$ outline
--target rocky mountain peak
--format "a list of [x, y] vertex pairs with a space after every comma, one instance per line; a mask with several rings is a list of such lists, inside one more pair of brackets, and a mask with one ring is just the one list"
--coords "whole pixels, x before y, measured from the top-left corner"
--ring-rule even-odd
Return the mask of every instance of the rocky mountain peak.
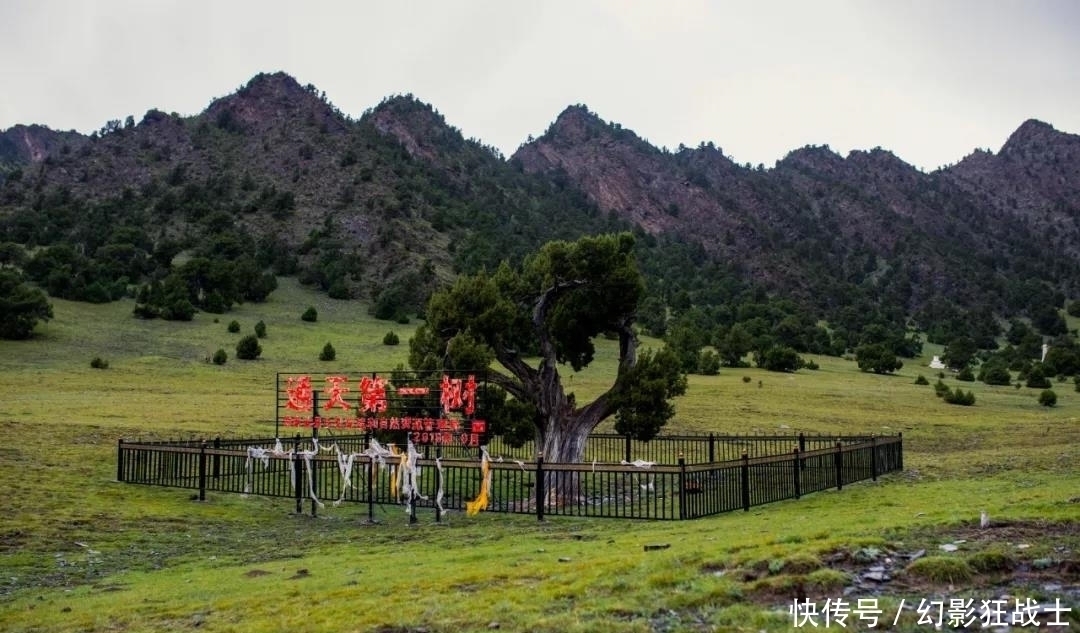
[[1000, 155], [1015, 158], [1032, 157], [1041, 153], [1070, 135], [1059, 132], [1050, 124], [1034, 119], [1030, 119], [1026, 121], [1011, 134], [1001, 149]]
[[325, 98], [314, 85], [301, 86], [293, 77], [283, 72], [258, 74], [234, 94], [213, 101], [204, 113], [224, 127], [249, 127], [264, 128], [291, 118], [301, 118], [307, 122], [314, 122], [330, 131], [342, 131], [344, 117]]

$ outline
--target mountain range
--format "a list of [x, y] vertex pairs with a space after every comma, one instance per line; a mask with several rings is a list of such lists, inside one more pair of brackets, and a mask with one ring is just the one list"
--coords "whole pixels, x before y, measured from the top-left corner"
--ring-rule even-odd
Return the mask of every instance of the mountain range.
[[[771, 167], [736, 164], [711, 142], [670, 151], [655, 147], [617, 123], [606, 122], [582, 104], [565, 108], [541, 137], [527, 141], [510, 158], [453, 128], [434, 108], [408, 95], [390, 97], [353, 120], [332, 105], [313, 85], [304, 86], [285, 73], [261, 74], [191, 118], [152, 109], [139, 119], [115, 120], [91, 135], [55, 131], [41, 125], [17, 125], [0, 133], [0, 240], [33, 248], [66, 241], [88, 256], [115, 239], [109, 231], [121, 225], [141, 234], [148, 253], [168, 243], [173, 254], [229, 230], [269, 254], [261, 261], [343, 297], [396, 300], [419, 306], [426, 294], [459, 273], [494, 268], [502, 258], [517, 260], [546, 241], [611, 230], [633, 230], [649, 253], [650, 293], [671, 307], [681, 292], [696, 306], [728, 301], [717, 293], [753, 292], [789, 298], [824, 318], [870, 303], [911, 317], [949, 306], [1006, 317], [1022, 316], [1080, 293], [1080, 138], [1033, 119], [1022, 123], [997, 152], [977, 150], [953, 165], [925, 174], [881, 147], [842, 156], [825, 146], [798, 147]], [[727, 291], [717, 290], [697, 275], [731, 281]]]

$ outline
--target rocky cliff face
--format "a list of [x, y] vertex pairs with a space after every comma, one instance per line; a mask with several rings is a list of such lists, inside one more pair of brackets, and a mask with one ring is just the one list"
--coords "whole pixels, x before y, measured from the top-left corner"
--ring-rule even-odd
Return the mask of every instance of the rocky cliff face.
[[1044, 123], [1029, 121], [1017, 129], [997, 155], [979, 151], [952, 168], [926, 175], [882, 148], [853, 152], [844, 158], [826, 147], [806, 147], [793, 151], [770, 170], [739, 167], [710, 144], [666, 153], [578, 106], [565, 110], [543, 136], [522, 147], [512, 158], [527, 171], [565, 180], [582, 189], [602, 210], [620, 215], [654, 233], [673, 233], [700, 242], [715, 256], [743, 263], [750, 272], [780, 286], [813, 287], [808, 275], [820, 274], [816, 259], [827, 259], [833, 273], [848, 280], [869, 280], [901, 266], [917, 287], [910, 299], [913, 306], [936, 294], [979, 294], [969, 281], [973, 261], [993, 262], [1004, 270], [1031, 267], [1010, 262], [1007, 253], [1032, 253], [1026, 245], [1041, 241], [1046, 249], [1036, 267], [1052, 265], [1077, 270], [1080, 214], [1080, 137], [1060, 133]]
[[[496, 151], [462, 135], [433, 108], [409, 96], [390, 97], [355, 121], [343, 115], [312, 86], [303, 86], [285, 73], [259, 74], [237, 92], [212, 102], [202, 114], [186, 118], [152, 109], [139, 120], [92, 137], [21, 125], [0, 133], [0, 200], [0, 218], [56, 202], [125, 200], [124, 208], [140, 208], [156, 232], [186, 239], [209, 218], [220, 216], [317, 259], [323, 247], [371, 262], [363, 272], [353, 272], [358, 287], [395, 274], [394, 266], [417, 269], [428, 259], [446, 280], [451, 271], [490, 267], [506, 254], [517, 256], [547, 239], [567, 239], [615, 225], [609, 216], [644, 233], [700, 245], [710, 257], [777, 291], [828, 303], [836, 288], [865, 287], [871, 297], [885, 284], [911, 311], [938, 295], [970, 303], [988, 294], [995, 303], [1011, 279], [1036, 279], [1077, 297], [1080, 293], [1080, 138], [1037, 121], [1026, 121], [996, 153], [979, 150], [949, 168], [924, 174], [880, 147], [841, 156], [826, 146], [797, 148], [770, 169], [737, 165], [712, 143], [672, 151], [658, 149], [619, 124], [606, 122], [580, 104], [564, 110], [543, 136], [523, 145], [508, 162]], [[64, 218], [77, 223], [78, 212]]]

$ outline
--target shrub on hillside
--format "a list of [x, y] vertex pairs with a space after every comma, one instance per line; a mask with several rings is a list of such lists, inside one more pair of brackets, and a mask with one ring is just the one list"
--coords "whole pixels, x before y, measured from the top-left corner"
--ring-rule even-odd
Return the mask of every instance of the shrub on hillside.
[[919, 374], [913, 384], [920, 385], [928, 385], [929, 383], [926, 377], [921, 374]]
[[861, 371], [882, 374], [891, 373], [902, 368], [903, 364], [896, 356], [892, 349], [882, 344], [868, 344], [859, 346], [856, 350], [856, 357], [858, 366]]
[[240, 330], [240, 325], [237, 320], [233, 320], [227, 325], [228, 332], [233, 333], [238, 333]]
[[109, 365], [108, 361], [103, 359], [99, 357], [96, 357], [91, 360], [90, 365], [92, 368], [99, 369], [108, 369]]
[[939, 379], [934, 385], [935, 394], [939, 397], [943, 397], [950, 392], [950, 388], [946, 385]]
[[301, 316], [301, 319], [306, 322], [313, 322], [317, 321], [318, 315], [317, 310], [313, 306], [309, 306]]
[[958, 388], [950, 391], [943, 396], [946, 403], [965, 406], [975, 405], [975, 397], [973, 392], [969, 391], [965, 393], [962, 389]]
[[260, 320], [255, 324], [254, 329], [255, 333], [258, 338], [265, 338], [267, 334], [266, 331], [266, 326], [264, 321]]
[[719, 354], [711, 350], [703, 350], [700, 352], [697, 370], [699, 374], [710, 376], [718, 374], [721, 364], [721, 360]]
[[786, 346], [772, 346], [762, 354], [756, 354], [756, 363], [759, 367], [769, 371], [790, 373], [796, 371], [802, 364], [802, 360], [794, 349]]
[[1007, 365], [1004, 361], [992, 359], [983, 364], [978, 375], [979, 380], [989, 385], [1007, 385], [1011, 384], [1012, 377]]
[[1046, 377], [1041, 363], [1036, 363], [1031, 368], [1027, 374], [1025, 385], [1030, 388], [1049, 389], [1051, 386], [1050, 380]]
[[212, 362], [217, 365], [224, 365], [227, 361], [227, 354], [224, 349], [219, 349], [212, 355]]
[[965, 367], [960, 370], [956, 376], [957, 381], [971, 382], [975, 382], [975, 375], [970, 367]]
[[336, 359], [336, 350], [329, 341], [324, 346], [319, 356], [319, 360], [324, 361], [332, 361]]
[[262, 349], [257, 338], [253, 333], [244, 337], [237, 343], [236, 350], [236, 358], [246, 360], [255, 360], [261, 355]]
[[383, 339], [383, 344], [389, 346], [398, 345], [400, 341], [398, 336], [394, 331], [390, 331], [386, 333]]
[[1055, 392], [1050, 389], [1045, 389], [1040, 393], [1038, 401], [1040, 405], [1047, 407], [1054, 407], [1057, 402], [1057, 397]]

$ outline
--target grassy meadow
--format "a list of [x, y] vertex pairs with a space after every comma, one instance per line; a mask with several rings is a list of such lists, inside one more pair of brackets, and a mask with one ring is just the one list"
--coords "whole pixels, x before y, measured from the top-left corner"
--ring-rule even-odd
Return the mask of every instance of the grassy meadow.
[[[32, 341], [0, 341], [0, 481], [0, 630], [7, 632], [102, 631], [482, 631], [789, 631], [794, 627], [786, 606], [799, 594], [822, 603], [858, 583], [864, 561], [893, 565], [894, 578], [874, 592], [885, 614], [877, 630], [930, 631], [910, 608], [889, 628], [901, 601], [964, 596], [978, 602], [1006, 594], [1071, 605], [1072, 631], [1080, 625], [1080, 397], [1071, 382], [1055, 384], [1057, 407], [1039, 406], [1037, 390], [945, 381], [976, 393], [975, 407], [949, 406], [914, 380], [921, 373], [934, 383], [938, 373], [926, 367], [933, 348], [891, 377], [860, 373], [853, 361], [814, 356], [821, 369], [790, 374], [724, 368], [717, 377], [692, 376], [671, 431], [905, 434], [905, 472], [794, 500], [701, 520], [673, 523], [452, 514], [440, 525], [424, 510], [413, 527], [400, 507], [378, 507], [376, 524], [366, 524], [366, 508], [329, 505], [316, 517], [292, 514], [292, 501], [210, 493], [204, 503], [192, 499], [191, 491], [116, 483], [117, 439], [271, 435], [274, 426], [275, 372], [387, 370], [405, 361], [413, 325], [374, 321], [361, 303], [331, 300], [284, 278], [267, 303], [243, 305], [225, 315], [198, 314], [190, 324], [135, 320], [128, 301], [98, 306], [53, 300], [55, 316]], [[592, 367], [565, 379], [581, 400], [602, 391], [614, 372], [616, 347], [605, 340]], [[260, 361], [236, 361], [234, 344], [261, 319], [268, 325]], [[337, 349], [337, 361], [317, 360], [326, 341]], [[230, 356], [222, 367], [206, 361], [220, 347]], [[927, 551], [910, 565], [895, 562], [903, 553]], [[319, 311], [317, 323], [298, 318], [309, 304]], [[399, 347], [381, 344], [390, 329], [401, 337]], [[89, 367], [96, 356], [109, 362], [107, 370]], [[983, 510], [991, 519], [990, 529], [977, 528]], [[874, 630], [849, 621], [846, 630]], [[235, 318], [242, 332], [226, 331]]]

